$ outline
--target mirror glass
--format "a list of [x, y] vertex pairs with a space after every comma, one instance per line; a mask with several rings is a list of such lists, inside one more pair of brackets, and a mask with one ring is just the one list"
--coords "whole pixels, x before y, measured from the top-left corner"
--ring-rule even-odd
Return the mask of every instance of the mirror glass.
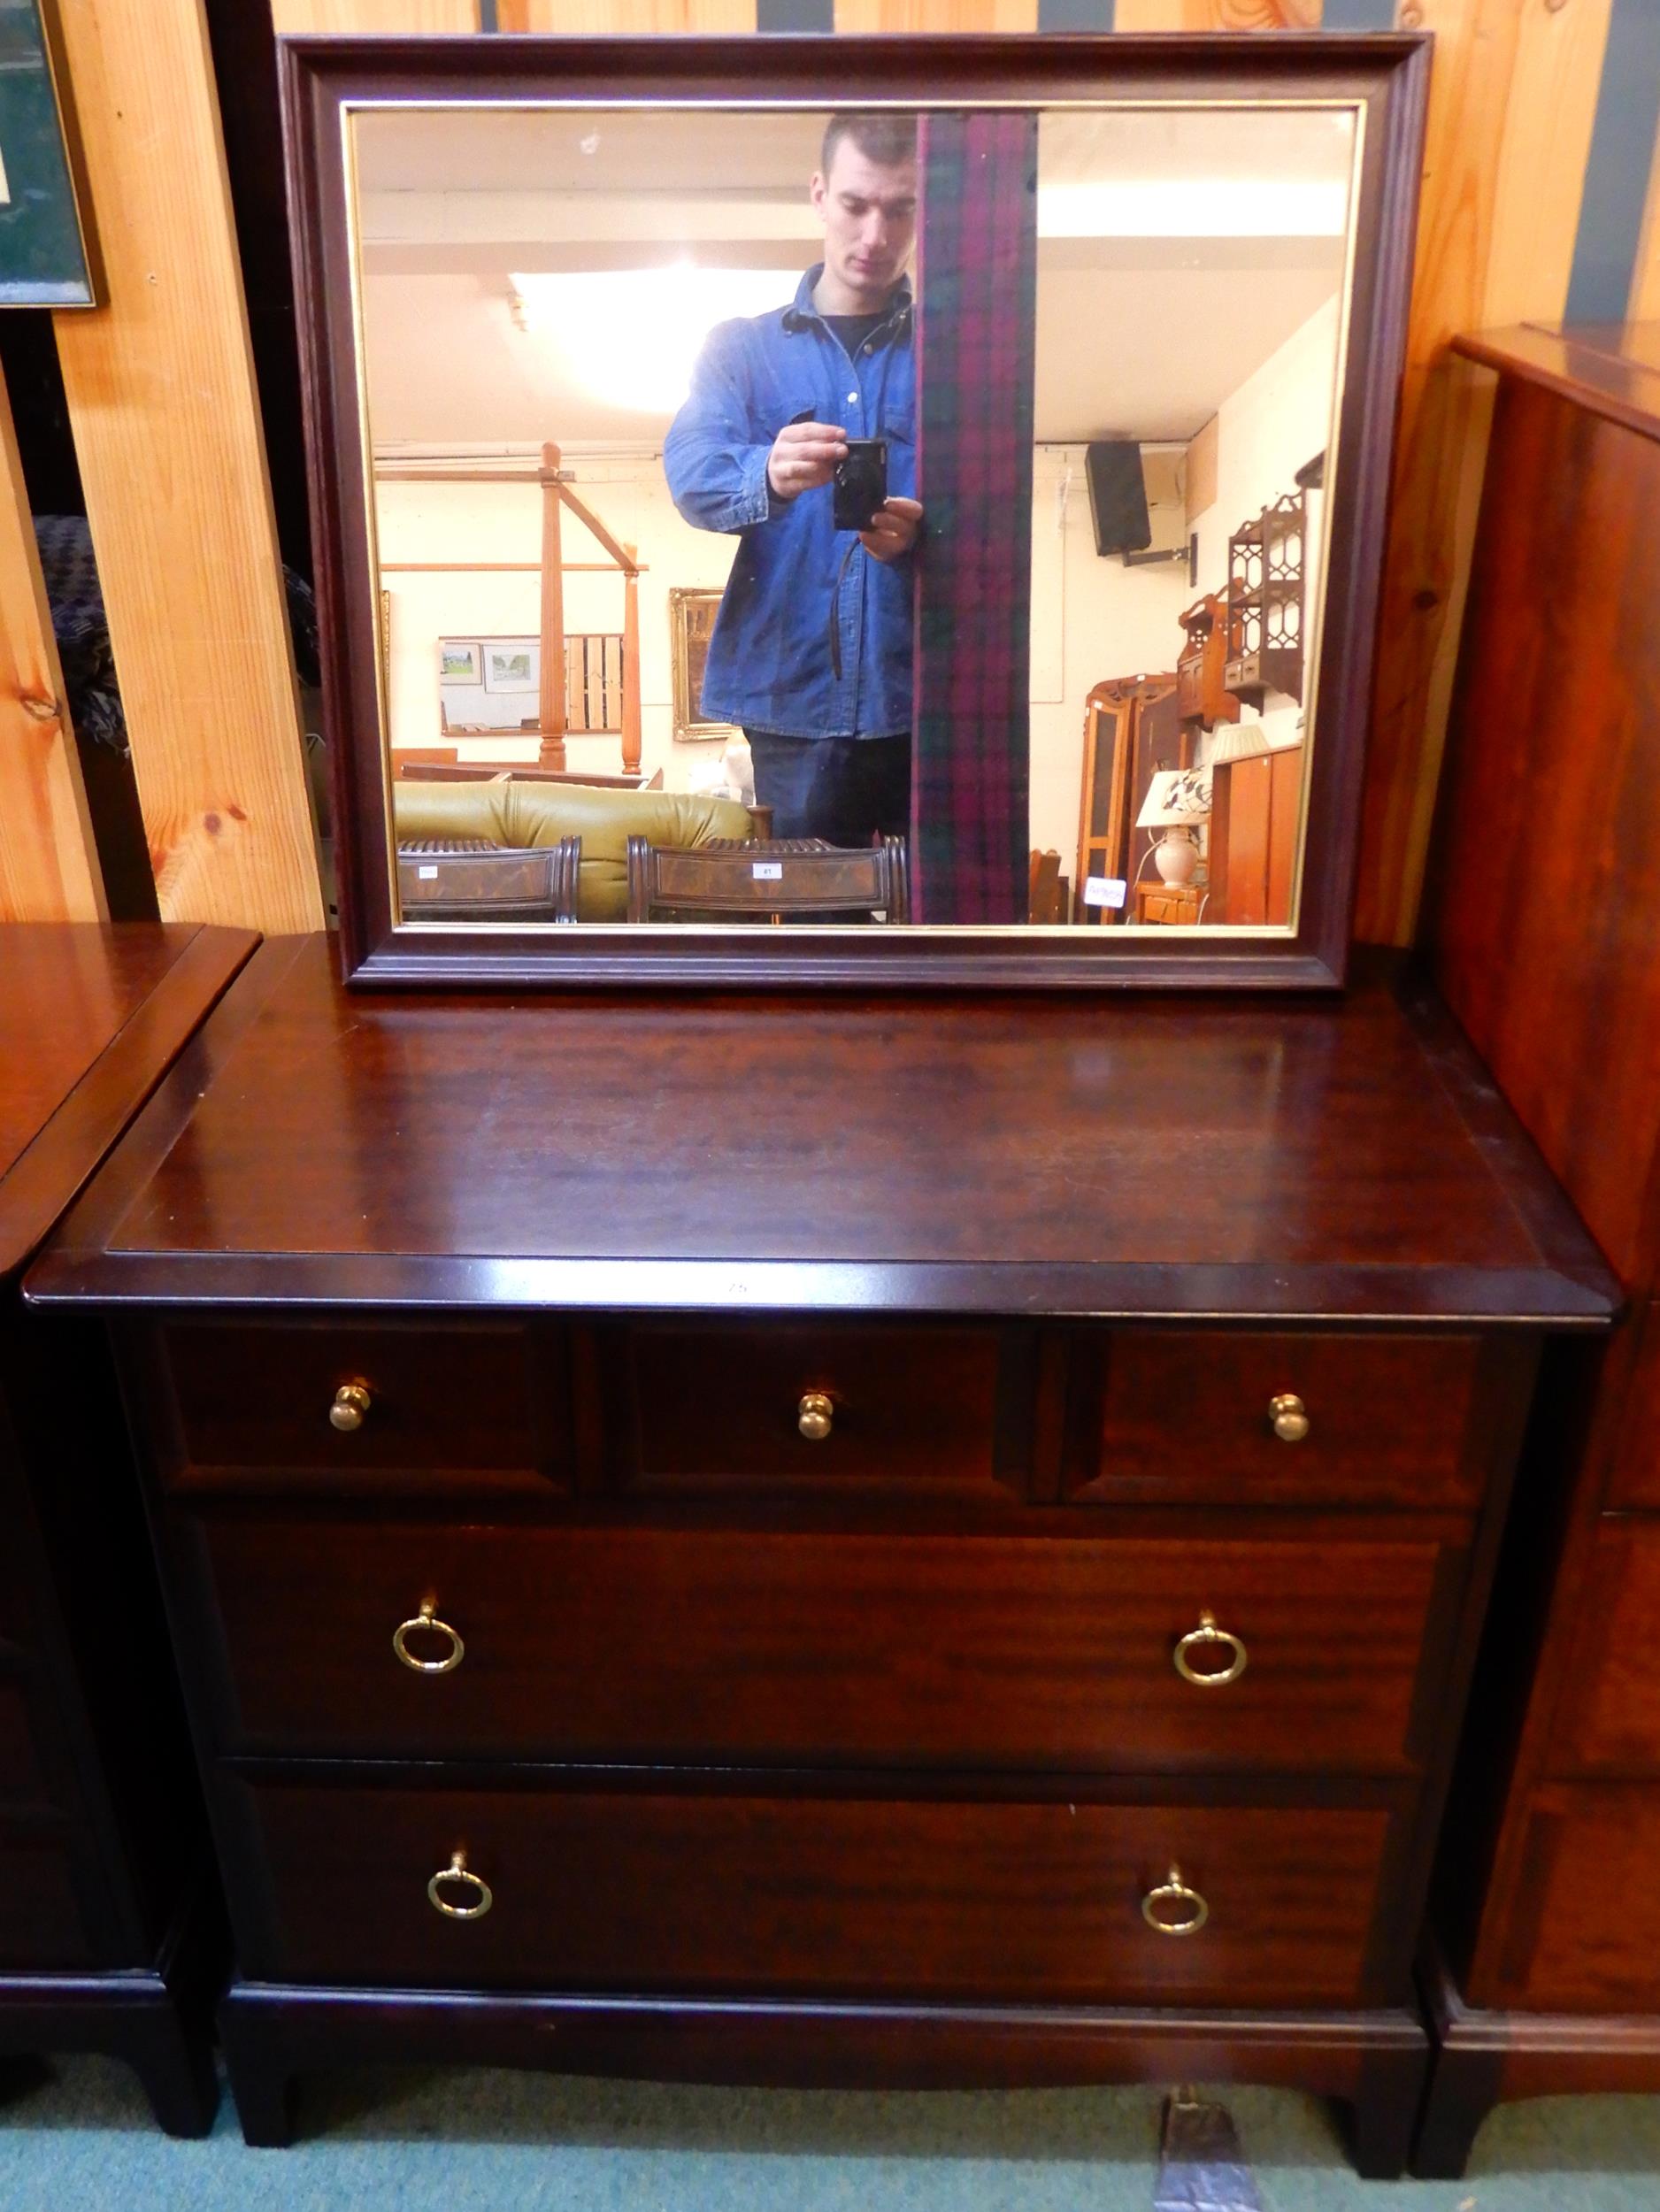
[[1287, 933], [1296, 919], [1345, 329], [1358, 131], [1352, 105], [1300, 102], [904, 112], [478, 105], [355, 107], [350, 172], [387, 772], [404, 926], [912, 926]]

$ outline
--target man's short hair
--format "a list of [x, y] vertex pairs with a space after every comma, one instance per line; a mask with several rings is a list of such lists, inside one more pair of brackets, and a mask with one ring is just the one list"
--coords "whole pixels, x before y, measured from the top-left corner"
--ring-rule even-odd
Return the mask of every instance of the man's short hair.
[[825, 178], [830, 175], [836, 148], [846, 138], [870, 161], [884, 167], [914, 164], [918, 154], [915, 116], [888, 111], [849, 111], [833, 114], [826, 127], [821, 148], [820, 170]]

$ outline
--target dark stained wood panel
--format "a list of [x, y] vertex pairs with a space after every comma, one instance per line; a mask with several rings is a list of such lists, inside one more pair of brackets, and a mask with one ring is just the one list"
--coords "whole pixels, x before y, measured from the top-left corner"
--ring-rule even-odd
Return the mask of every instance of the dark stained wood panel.
[[4, 1174], [170, 968], [196, 932], [193, 926], [108, 928], [95, 926], [15, 925], [7, 926], [0, 970], [0, 1174]]
[[[760, 1535], [741, 1532], [501, 1529], [296, 1523], [212, 1515], [202, 1537], [226, 1641], [227, 1749], [277, 1755], [749, 1761], [1047, 1769], [1404, 1774], [1418, 1760], [1415, 1697], [1421, 1666], [1441, 1663], [1445, 1624], [1431, 1617], [1446, 1555], [1441, 1543], [1383, 1526], [1346, 1541], [1290, 1528], [1283, 1540], [1236, 1541], [1170, 1526], [1164, 1538]], [[1175, 1647], [1207, 1610], [1242, 1640], [1245, 1670], [1234, 1682], [1198, 1686], [1176, 1672]], [[428, 1600], [465, 1647], [453, 1672], [421, 1676], [396, 1659], [392, 1634]], [[423, 1661], [451, 1657], [451, 1639], [417, 1632], [408, 1647]]]
[[1612, 2014], [1660, 2010], [1660, 1889], [1652, 1874], [1660, 1847], [1660, 1807], [1651, 1785], [1549, 1785], [1535, 1793], [1529, 1808], [1526, 1874], [1516, 1909], [1509, 1967], [1488, 2001], [1540, 2009]]
[[1557, 1772], [1607, 1770], [1660, 1774], [1660, 1521], [1608, 1515], [1598, 1523], [1584, 1585], [1565, 1680], [1559, 1693], [1553, 1763]]
[[[242, 1946], [255, 1977], [438, 1988], [609, 1988], [1095, 2001], [1227, 2002], [1356, 2004], [1369, 1993], [1365, 1954], [1389, 1822], [1384, 1810], [945, 1801], [264, 1787], [254, 1790], [276, 1903], [274, 1939]], [[1195, 1937], [1171, 1938], [1147, 1927], [1141, 1903], [1174, 1863], [1207, 1900], [1210, 1918]], [[428, 1901], [427, 1884], [458, 1847], [496, 1894], [489, 1912], [473, 1923], [445, 1920]]]
[[1660, 323], [1557, 326], [1533, 324], [1463, 335], [1453, 341], [1456, 350], [1478, 362], [1572, 401], [1577, 406], [1651, 439], [1660, 439]]
[[[996, 1415], [1001, 1333], [988, 1323], [974, 1329], [865, 1327], [842, 1320], [749, 1325], [639, 1322], [628, 1331], [639, 1438], [638, 1462], [624, 1476], [630, 1491], [664, 1494], [763, 1486], [788, 1494], [821, 1488], [847, 1500], [880, 1487], [918, 1496], [995, 1492]], [[831, 1401], [831, 1433], [811, 1441], [800, 1432], [801, 1400], [811, 1392]]]
[[68, 1970], [90, 1964], [94, 1953], [76, 1906], [71, 1870], [72, 1850], [61, 1832], [0, 1825], [0, 1977], [20, 1970]]
[[0, 1275], [18, 1268], [53, 1224], [159, 1079], [207, 1008], [252, 951], [257, 940], [247, 932], [145, 924], [96, 926], [7, 925], [0, 949]]
[[[342, 1484], [360, 1477], [384, 1490], [391, 1476], [430, 1470], [496, 1475], [534, 1472], [544, 1455], [566, 1459], [556, 1439], [538, 1440], [531, 1344], [519, 1328], [376, 1328], [351, 1321], [285, 1326], [177, 1323], [163, 1332], [185, 1468], [311, 1472]], [[369, 1404], [356, 1432], [342, 1432], [329, 1419], [338, 1389], [356, 1383], [366, 1391]], [[557, 1341], [538, 1348], [541, 1364], [557, 1366]]]
[[[1104, 1504], [1200, 1494], [1253, 1502], [1305, 1503], [1326, 1500], [1472, 1507], [1487, 1477], [1480, 1439], [1471, 1436], [1483, 1348], [1474, 1337], [1374, 1336], [1287, 1332], [1230, 1333], [1172, 1330], [1111, 1332], [1094, 1353], [1080, 1352], [1077, 1418], [1089, 1429], [1067, 1494]], [[1275, 1433], [1270, 1408], [1281, 1394], [1299, 1397], [1309, 1428], [1303, 1439], [1287, 1443]]]
[[326, 939], [266, 948], [31, 1285], [31, 1294], [683, 1307], [964, 1310], [1606, 1318], [1612, 1287], [1582, 1232], [1445, 1016], [1373, 982], [1337, 1002], [1122, 1001], [620, 1000], [380, 997], [342, 989]]
[[1660, 1152], [1660, 636], [1652, 584], [1660, 558], [1660, 444], [1516, 374], [1501, 383], [1446, 765], [1427, 916], [1437, 979], [1450, 1005], [1624, 1279], [1639, 1286], [1652, 1275], [1660, 1229], [1654, 1164]]

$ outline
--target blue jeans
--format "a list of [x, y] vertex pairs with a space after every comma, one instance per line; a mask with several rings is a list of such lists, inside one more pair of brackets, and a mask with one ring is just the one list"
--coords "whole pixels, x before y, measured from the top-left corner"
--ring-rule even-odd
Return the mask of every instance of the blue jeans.
[[754, 766], [756, 802], [773, 809], [772, 835], [783, 839], [818, 837], [839, 847], [866, 847], [884, 836], [909, 836], [911, 771], [911, 736], [803, 738], [746, 727]]

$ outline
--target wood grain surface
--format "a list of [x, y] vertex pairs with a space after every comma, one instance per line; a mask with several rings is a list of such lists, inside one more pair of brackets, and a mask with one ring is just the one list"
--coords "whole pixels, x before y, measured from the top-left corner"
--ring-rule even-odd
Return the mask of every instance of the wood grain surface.
[[756, 31], [756, 0], [497, 0], [497, 23], [501, 31], [602, 35], [745, 34]]
[[16, 925], [0, 931], [0, 1278], [18, 1269], [58, 1218], [254, 946], [247, 933], [139, 924], [104, 926]]
[[1218, 1002], [1198, 1023], [1180, 1002], [1137, 999], [1108, 1013], [1064, 1001], [838, 1002], [829, 1027], [822, 1001], [379, 998], [341, 985], [328, 940], [268, 946], [88, 1210], [73, 1220], [31, 1292], [266, 1295], [653, 1306], [938, 1308], [1146, 1312], [1605, 1317], [1611, 1288], [1592, 1248], [1441, 1013], [1408, 1011], [1380, 981], [1331, 1003]]
[[1517, 319], [1560, 316], [1565, 303], [1610, 10], [1610, 0], [1406, 0], [1401, 24], [1435, 34], [1425, 177], [1374, 691], [1356, 929], [1360, 940], [1405, 944], [1413, 937], [1449, 708], [1491, 407], [1491, 387], [1447, 349], [1457, 332]]
[[[277, 1922], [270, 1939], [239, 1928], [242, 1960], [256, 1976], [425, 1987], [670, 1989], [1034, 2001], [1224, 2002], [1247, 1989], [1258, 2002], [1350, 2006], [1379, 1994], [1364, 1958], [1390, 1820], [1380, 1808], [1325, 1810], [1215, 1805], [1115, 1806], [1071, 1800], [1022, 1803], [765, 1796], [304, 1788], [264, 1785], [254, 1790]], [[1146, 1926], [1141, 1901], [1176, 1862], [1208, 1898], [1211, 1917], [1196, 1939], [1172, 1939]], [[496, 1892], [491, 1912], [472, 1924], [444, 1920], [429, 1903], [426, 1885], [460, 1847]]]
[[475, 32], [480, 29], [480, 0], [269, 0], [273, 28], [278, 35], [348, 33], [368, 35], [411, 33], [434, 35]]
[[292, 930], [319, 926], [322, 916], [289, 638], [206, 31], [199, 0], [153, 0], [139, 12], [118, 0], [75, 0], [62, 14], [110, 297], [101, 311], [54, 317], [59, 357], [163, 918]]
[[42, 578], [8, 394], [0, 380], [0, 922], [96, 922], [108, 910]]
[[[202, 1518], [202, 1545], [226, 1640], [227, 1753], [283, 1756], [609, 1761], [1399, 1776], [1416, 1770], [1415, 1695], [1421, 1668], [1439, 1683], [1446, 1628], [1430, 1617], [1444, 1549], [1437, 1540], [1379, 1522], [1334, 1540], [1324, 1528], [1230, 1542], [1167, 1518], [1161, 1535], [1078, 1533], [1073, 1516], [1050, 1514], [1049, 1536], [965, 1540], [958, 1532], [771, 1533], [702, 1528], [540, 1528], [311, 1521], [215, 1512]], [[1172, 1653], [1207, 1608], [1245, 1643], [1245, 1672], [1225, 1686], [1196, 1686], [1177, 1673]], [[392, 1633], [430, 1598], [465, 1646], [453, 1675], [419, 1676], [393, 1654]], [[447, 1656], [449, 1640], [416, 1633], [409, 1647], [422, 1659]]]
[[[1430, 921], [1437, 975], [1455, 1011], [1625, 1282], [1646, 1285], [1660, 1255], [1660, 950], [1652, 920], [1660, 895], [1660, 812], [1648, 799], [1660, 769], [1660, 660], [1650, 610], [1656, 572], [1652, 518], [1660, 494], [1660, 443], [1520, 377], [1508, 377], [1501, 397], [1459, 686], [1459, 743], [1449, 763]], [[1546, 578], [1555, 579], [1553, 617], [1541, 619]]]

